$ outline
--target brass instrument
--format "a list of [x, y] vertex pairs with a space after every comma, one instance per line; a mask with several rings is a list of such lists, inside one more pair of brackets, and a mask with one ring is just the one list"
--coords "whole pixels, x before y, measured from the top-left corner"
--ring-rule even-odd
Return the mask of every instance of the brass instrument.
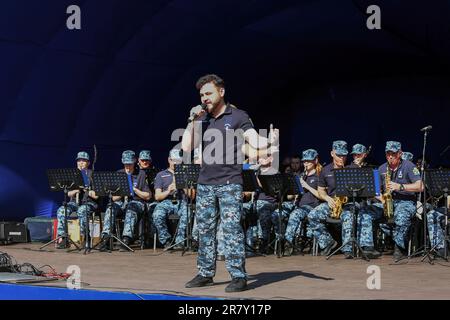
[[389, 165], [387, 165], [387, 168], [385, 178], [385, 192], [382, 197], [383, 197], [384, 216], [388, 219], [392, 219], [394, 215], [394, 211], [392, 195], [390, 190], [389, 188], [389, 184], [391, 180], [391, 170], [389, 169]]
[[343, 205], [347, 203], [348, 202], [348, 198], [347, 196], [343, 196], [337, 197], [339, 196], [334, 196], [333, 200], [335, 201], [336, 205], [332, 209], [330, 215], [331, 218], [335, 219], [339, 219], [342, 213], [343, 209]]

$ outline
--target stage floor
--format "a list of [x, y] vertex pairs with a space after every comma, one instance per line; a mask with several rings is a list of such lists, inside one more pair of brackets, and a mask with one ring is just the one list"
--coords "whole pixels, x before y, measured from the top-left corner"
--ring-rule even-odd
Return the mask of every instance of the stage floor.
[[[163, 252], [159, 250], [155, 252], [151, 249], [131, 253], [121, 252], [106, 253], [95, 251], [85, 255], [76, 251], [68, 253], [64, 250], [58, 250], [48, 247], [42, 251], [38, 251], [41, 244], [30, 243], [0, 246], [0, 250], [14, 257], [19, 264], [28, 262], [38, 267], [49, 264], [59, 273], [65, 272], [69, 265], [78, 265], [81, 269], [82, 289], [144, 293], [152, 293], [224, 298], [265, 299], [440, 299], [450, 299], [450, 264], [442, 260], [436, 260], [433, 266], [419, 258], [393, 263], [392, 256], [387, 256], [367, 262], [362, 260], [345, 260], [340, 254], [327, 261], [324, 257], [296, 256], [278, 258], [273, 255], [262, 257], [254, 257], [246, 259], [246, 268], [249, 275], [249, 290], [241, 293], [228, 294], [223, 291], [230, 280], [224, 262], [218, 261], [214, 286], [202, 288], [188, 289], [184, 288], [184, 284], [196, 275], [196, 254], [189, 252], [182, 256], [180, 251]], [[381, 290], [368, 290], [367, 279], [372, 275], [367, 273], [367, 268], [372, 265], [379, 266], [381, 274]], [[65, 281], [39, 283], [35, 285], [66, 287]]]

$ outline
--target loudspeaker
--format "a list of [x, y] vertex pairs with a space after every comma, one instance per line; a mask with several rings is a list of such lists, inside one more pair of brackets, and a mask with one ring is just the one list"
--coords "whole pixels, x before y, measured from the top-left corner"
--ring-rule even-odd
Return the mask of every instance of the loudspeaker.
[[24, 223], [14, 222], [0, 222], [0, 242], [6, 243], [24, 243], [28, 242], [27, 229]]

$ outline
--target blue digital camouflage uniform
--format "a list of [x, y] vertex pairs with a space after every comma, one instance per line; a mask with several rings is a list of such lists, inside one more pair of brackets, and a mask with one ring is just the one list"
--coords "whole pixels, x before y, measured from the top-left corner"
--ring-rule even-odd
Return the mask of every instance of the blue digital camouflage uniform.
[[[383, 224], [379, 226], [384, 232], [392, 236], [396, 244], [401, 248], [405, 249], [407, 246], [408, 238], [408, 234], [410, 227], [412, 218], [415, 214], [416, 210], [416, 196], [414, 193], [405, 191], [394, 191], [392, 194], [394, 209], [394, 226]], [[414, 164], [407, 160], [402, 160], [399, 165], [396, 171], [392, 174], [391, 181], [401, 184], [411, 184], [420, 180], [420, 172]], [[397, 152], [401, 150], [401, 146], [400, 142], [394, 141], [387, 141], [385, 151]], [[382, 185], [383, 187], [385, 184], [385, 177], [387, 169], [387, 163], [385, 163], [379, 167], [379, 172], [381, 177]], [[382, 210], [382, 203], [378, 203], [373, 206], [374, 210]]]
[[[316, 239], [319, 246], [322, 250], [327, 247], [334, 241], [326, 227], [326, 220], [330, 214], [330, 208], [327, 202], [324, 202], [319, 205], [308, 213], [308, 220], [310, 224], [311, 232]], [[327, 188], [327, 192], [330, 197], [335, 196], [335, 180], [333, 171], [333, 163], [331, 163], [322, 169], [319, 179], [319, 187]], [[340, 219], [342, 223], [342, 242], [344, 243], [350, 240], [353, 226], [353, 218], [350, 205], [346, 204], [342, 208]], [[333, 149], [337, 155], [345, 156], [348, 154], [346, 141], [339, 140], [333, 142]], [[342, 248], [342, 253], [351, 252], [352, 246], [348, 244]]]
[[[302, 225], [306, 222], [306, 217], [311, 210], [319, 204], [319, 200], [307, 189], [303, 189], [303, 193], [299, 201], [295, 203], [295, 207], [291, 213], [286, 227], [285, 236], [285, 240], [292, 244], [293, 244], [295, 237], [299, 235], [305, 236], [305, 234], [301, 234], [303, 231]], [[319, 177], [317, 173], [308, 175], [306, 173], [300, 178], [316, 191], [318, 186]], [[314, 149], [307, 149], [302, 152], [302, 157], [301, 161], [313, 161], [317, 159], [319, 153]], [[309, 222], [306, 227], [306, 237], [311, 238], [313, 237]]]
[[256, 213], [257, 217], [257, 224], [254, 226], [247, 227], [246, 236], [247, 243], [250, 247], [254, 246], [255, 240], [260, 239], [266, 242], [269, 241], [271, 229], [272, 224], [271, 219], [272, 214], [276, 207], [276, 204], [265, 200], [256, 200], [256, 212], [252, 212], [253, 208], [253, 202], [247, 202], [243, 204], [244, 213], [244, 217], [247, 217], [248, 215]]
[[164, 245], [171, 241], [171, 236], [168, 229], [167, 222], [168, 216], [171, 214], [175, 214], [179, 216], [179, 220], [177, 230], [175, 237], [175, 243], [180, 243], [184, 239], [186, 234], [187, 218], [187, 203], [185, 199], [172, 201], [171, 199], [165, 199], [157, 204], [153, 212], [153, 222], [158, 234], [160, 243]]
[[427, 217], [428, 229], [431, 247], [435, 247], [436, 250], [443, 249], [444, 247], [445, 236], [444, 233], [444, 223], [445, 218], [444, 214], [446, 209], [445, 207], [436, 210], [432, 210], [427, 213]]
[[[232, 278], [247, 278], [245, 267], [244, 231], [241, 224], [242, 212], [242, 192], [243, 188], [242, 169], [242, 163], [243, 159], [242, 148], [245, 140], [243, 134], [248, 130], [252, 129], [253, 125], [247, 113], [241, 109], [235, 108], [228, 103], [223, 113], [215, 117], [208, 113], [199, 117], [197, 122], [202, 124], [203, 137], [207, 137], [214, 131], [215, 139], [202, 139], [202, 150], [207, 150], [213, 147], [225, 148], [220, 159], [212, 158], [207, 152], [203, 151], [201, 168], [198, 180], [196, 211], [199, 236], [199, 246], [197, 262], [198, 275], [205, 277], [214, 277], [216, 272], [216, 209], [217, 207], [222, 225], [224, 247], [225, 265]], [[218, 131], [222, 139], [215, 138]], [[220, 141], [226, 142], [224, 147]]]
[[[146, 207], [146, 202], [135, 194], [134, 195], [133, 187], [143, 192], [149, 192], [150, 190], [146, 180], [146, 176], [144, 171], [136, 172], [132, 174], [128, 174], [129, 188], [130, 188], [129, 192], [128, 201], [121, 201], [123, 200], [115, 201], [112, 205], [112, 211], [110, 207], [108, 207], [105, 213], [102, 234], [104, 236], [110, 233], [110, 226], [114, 226], [116, 217], [125, 214], [123, 231], [122, 233], [122, 237], [134, 238], [135, 230], [137, 224], [140, 218], [142, 218]], [[127, 150], [122, 153], [122, 162], [124, 165], [129, 164], [135, 164], [136, 160], [135, 154], [132, 150]], [[122, 168], [119, 172], [126, 172]], [[112, 214], [112, 221], [111, 218], [111, 212]]]
[[222, 229], [225, 260], [226, 267], [233, 278], [246, 278], [245, 267], [244, 233], [240, 223], [242, 211], [242, 186], [238, 184], [218, 185], [207, 185], [199, 184], [197, 198], [197, 220], [199, 235], [199, 253], [197, 261], [199, 269], [199, 274], [205, 277], [214, 277], [216, 265], [216, 233], [217, 224], [215, 204], [217, 196], [221, 210], [219, 215], [223, 225]]
[[[281, 215], [280, 214], [281, 222], [281, 226], [284, 231], [286, 229], [286, 225], [292, 212], [295, 208], [295, 204], [293, 200], [291, 201], [284, 201], [282, 202]], [[280, 224], [279, 217], [279, 209], [275, 206], [274, 210], [271, 215], [271, 221], [273, 225], [275, 233], [277, 236], [279, 233]]]
[[[94, 200], [90, 198], [86, 192], [81, 193], [80, 206], [75, 201], [75, 199], [71, 199], [67, 204], [66, 212], [67, 214], [67, 218], [76, 213], [79, 220], [80, 228], [80, 234], [84, 235], [86, 228], [87, 218], [90, 214], [96, 210], [98, 205]], [[65, 233], [65, 229], [64, 206], [60, 206], [57, 211], [57, 219], [58, 223], [57, 228], [57, 233], [59, 237]], [[82, 171], [82, 175], [84, 182], [85, 187], [89, 187], [90, 183], [89, 178], [93, 172], [90, 170]], [[89, 161], [90, 159], [88, 153], [84, 151], [80, 151], [77, 155], [76, 160], [83, 159]]]

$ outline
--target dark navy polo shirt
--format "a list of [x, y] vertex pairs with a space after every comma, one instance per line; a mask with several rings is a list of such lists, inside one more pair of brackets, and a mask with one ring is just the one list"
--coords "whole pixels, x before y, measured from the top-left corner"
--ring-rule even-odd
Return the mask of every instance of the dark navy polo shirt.
[[335, 183], [335, 179], [333, 170], [334, 168], [333, 163], [331, 163], [322, 168], [319, 178], [318, 187], [328, 188], [327, 189], [327, 194], [331, 197], [335, 195], [335, 190], [336, 186]]
[[[241, 157], [241, 164], [238, 163], [238, 155], [242, 155], [241, 148], [245, 138], [241, 135], [237, 142], [235, 138], [234, 143], [226, 143], [227, 135], [232, 138], [231, 129], [236, 130], [241, 129], [242, 133], [254, 127], [248, 115], [245, 111], [232, 107], [228, 103], [225, 110], [219, 117], [213, 118], [210, 114], [206, 114], [200, 117], [198, 121], [202, 121], [203, 145], [203, 149], [202, 164], [198, 181], [199, 184], [214, 185], [239, 184], [243, 184], [242, 175], [241, 177], [243, 156]], [[221, 163], [209, 163], [205, 157], [211, 154], [209, 150], [218, 150], [214, 147], [220, 148], [223, 154], [220, 158]], [[217, 129], [213, 132], [220, 132], [222, 139], [208, 141], [204, 138], [211, 135], [213, 131], [207, 131], [210, 129]]]
[[[391, 181], [401, 184], [412, 184], [421, 179], [420, 170], [410, 161], [406, 160], [402, 160], [399, 165], [396, 171], [391, 173]], [[392, 198], [396, 200], [408, 200], [415, 201], [416, 197], [414, 192], [400, 191], [394, 191], [392, 194]], [[383, 191], [385, 184], [385, 176], [387, 169], [387, 163], [385, 163], [379, 167], [379, 171], [381, 178]]]
[[[308, 205], [314, 208], [315, 207], [319, 204], [319, 199], [314, 196], [309, 190], [304, 189], [305, 192], [301, 198], [300, 203], [299, 201], [299, 206]], [[306, 179], [307, 184], [313, 188], [317, 190], [319, 182], [319, 176], [316, 174], [312, 174], [314, 175], [307, 176]]]
[[[149, 192], [150, 190], [146, 180], [146, 175], [144, 171], [140, 171], [134, 170], [134, 174], [130, 175], [130, 179], [133, 186], [134, 187], [143, 192]], [[141, 201], [145, 201], [139, 197], [136, 194], [133, 196], [128, 197], [133, 200]], [[125, 169], [121, 169], [117, 171], [126, 173]], [[130, 194], [132, 193], [130, 187]]]
[[172, 184], [174, 178], [174, 174], [167, 169], [158, 173], [155, 178], [154, 186], [155, 190], [157, 189], [161, 189], [163, 193], [164, 192], [167, 191], [168, 188], [170, 184]]

